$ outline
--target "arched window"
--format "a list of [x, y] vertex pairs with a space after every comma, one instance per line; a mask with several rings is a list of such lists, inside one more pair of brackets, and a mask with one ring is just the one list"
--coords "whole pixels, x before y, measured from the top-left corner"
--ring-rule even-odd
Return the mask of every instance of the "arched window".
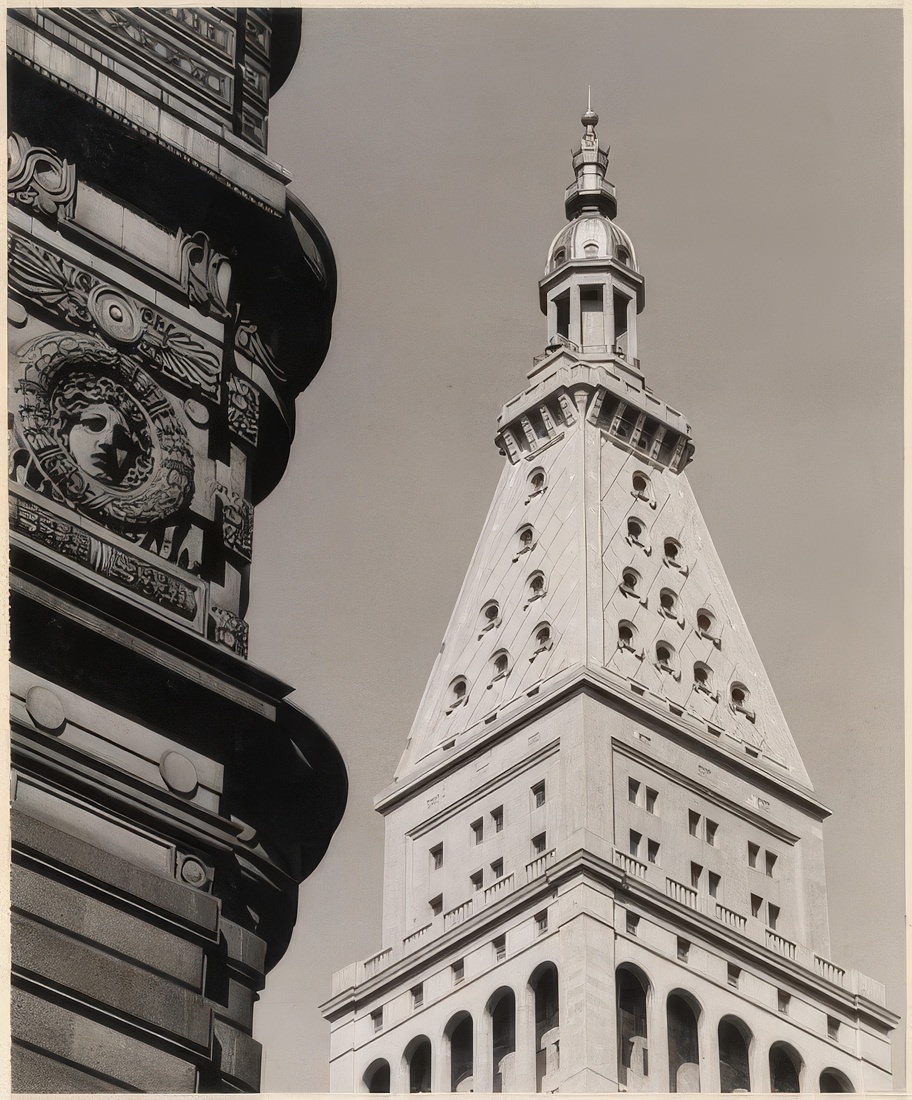
[[841, 1092], [850, 1093], [855, 1091], [851, 1082], [845, 1074], [835, 1069], [830, 1068], [825, 1070], [820, 1074], [819, 1083], [819, 1089], [820, 1093], [828, 1093]]
[[491, 1018], [491, 1032], [493, 1075], [493, 1092], [498, 1093], [515, 1091], [514, 1060], [516, 1046], [515, 1031], [516, 1011], [515, 996], [512, 990], [505, 989], [497, 992], [489, 1001], [488, 1008]]
[[536, 1092], [550, 1091], [557, 1086], [557, 1080], [547, 1089], [545, 1080], [554, 1076], [559, 1068], [559, 1044], [560, 1032], [558, 978], [556, 967], [551, 963], [544, 963], [534, 971], [529, 983], [534, 993], [535, 1012]]
[[712, 692], [712, 668], [704, 662], [698, 661], [694, 663], [693, 673], [694, 685], [697, 689], [710, 693]]
[[473, 1018], [467, 1013], [461, 1013], [452, 1019], [445, 1030], [450, 1046], [450, 1059], [451, 1069], [450, 1092], [468, 1092], [473, 1090], [474, 1061], [473, 1040]]
[[780, 1041], [772, 1045], [769, 1054], [769, 1064], [771, 1091], [775, 1093], [787, 1092], [796, 1093], [800, 1091], [800, 1080], [803, 1067], [803, 1060], [796, 1050], [788, 1044]]
[[699, 633], [712, 639], [715, 639], [715, 617], [713, 613], [706, 608], [700, 608], [697, 613], [697, 628]]
[[464, 704], [467, 698], [468, 686], [465, 676], [458, 676], [450, 683], [447, 714], [455, 707]]
[[510, 659], [507, 650], [501, 650], [494, 654], [491, 661], [492, 678], [491, 682], [504, 678], [509, 673], [510, 667]]
[[677, 594], [672, 590], [668, 588], [662, 588], [660, 591], [660, 608], [663, 614], [669, 617], [676, 617], [677, 601]]
[[636, 636], [636, 630], [632, 623], [626, 620], [621, 620], [618, 625], [618, 648], [633, 650]]
[[481, 626], [482, 630], [487, 630], [499, 624], [500, 620], [500, 611], [498, 602], [495, 600], [489, 600], [483, 607], [481, 613]]
[[407, 1047], [404, 1056], [408, 1071], [409, 1093], [427, 1093], [431, 1092], [432, 1053], [430, 1040], [425, 1036], [419, 1036], [412, 1040]]
[[636, 594], [640, 578], [638, 573], [633, 569], [629, 567], [624, 569], [622, 575], [621, 590], [628, 594]]
[[543, 468], [537, 467], [531, 471], [527, 479], [530, 495], [534, 495], [543, 492], [547, 485], [547, 481], [545, 472]]
[[628, 540], [641, 546], [645, 532], [645, 525], [637, 516], [630, 516], [627, 520], [627, 526]]
[[632, 476], [632, 489], [633, 495], [639, 499], [651, 502], [652, 498], [651, 487], [651, 481], [647, 474], [641, 471], [635, 471]]
[[730, 698], [730, 706], [733, 712], [743, 714], [749, 721], [754, 721], [755, 717], [755, 713], [750, 704], [750, 693], [747, 687], [742, 683], [737, 681], [732, 683], [729, 690]]
[[621, 966], [616, 973], [617, 1015], [619, 1084], [626, 1086], [626, 1091], [645, 1091], [648, 1086], [649, 1071], [648, 1060], [647, 1008], [648, 981], [641, 974], [626, 966]]
[[372, 1063], [364, 1073], [363, 1080], [368, 1093], [375, 1093], [386, 1094], [390, 1093], [390, 1067], [387, 1061], [380, 1059]]
[[553, 644], [552, 633], [550, 625], [546, 623], [541, 623], [536, 627], [535, 634], [535, 643], [536, 647], [534, 651], [533, 656], [544, 651], [550, 650]]
[[669, 537], [664, 540], [663, 549], [665, 560], [669, 563], [676, 564], [678, 560], [681, 550], [681, 545], [676, 539]]
[[657, 666], [664, 671], [675, 672], [675, 652], [674, 647], [664, 640], [660, 640], [656, 643], [655, 652], [655, 657]]
[[540, 571], [536, 571], [529, 576], [527, 583], [527, 593], [530, 600], [537, 599], [544, 596], [546, 589], [544, 574]]
[[616, 254], [617, 260], [624, 265], [629, 265], [630, 259], [630, 253], [625, 247], [618, 247]]
[[525, 525], [519, 529], [517, 533], [518, 547], [518, 553], [522, 553], [527, 552], [532, 549], [535, 540], [534, 531], [531, 525]]
[[666, 1002], [667, 1014], [669, 1071], [669, 1092], [700, 1092], [700, 1086], [697, 1014], [691, 1002], [679, 993], [671, 993]]
[[720, 1070], [720, 1090], [724, 1093], [739, 1091], [750, 1091], [749, 1052], [751, 1034], [742, 1022], [732, 1017], [725, 1017], [719, 1022], [718, 1035]]

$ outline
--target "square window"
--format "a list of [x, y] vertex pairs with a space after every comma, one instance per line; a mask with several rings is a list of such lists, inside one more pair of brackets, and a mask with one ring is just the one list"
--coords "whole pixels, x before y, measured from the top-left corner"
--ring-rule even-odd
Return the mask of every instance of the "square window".
[[692, 810], [688, 814], [688, 829], [691, 836], [698, 836], [699, 826], [701, 818], [700, 814]]
[[502, 806], [500, 806], [491, 811], [491, 817], [495, 833], [500, 833], [503, 829], [504, 819]]
[[695, 863], [691, 863], [691, 886], [695, 889], [699, 889], [701, 884], [701, 879], [703, 868], [701, 865]]
[[840, 1025], [840, 1021], [834, 1017], [828, 1015], [827, 1020], [827, 1030], [828, 1038], [832, 1040], [838, 1040]]
[[646, 792], [645, 807], [647, 812], [651, 814], [657, 814], [657, 806], [658, 792], [652, 789], [647, 787]]
[[657, 841], [649, 839], [647, 842], [647, 859], [649, 863], [657, 864], [658, 862], [660, 846]]
[[739, 986], [741, 972], [740, 968], [733, 964], [728, 964], [727, 971], [727, 981], [729, 986], [737, 989]]
[[443, 844], [439, 844], [430, 849], [430, 857], [432, 870], [440, 869], [443, 865]]
[[781, 990], [777, 990], [777, 1008], [780, 1013], [788, 1014], [790, 1001], [791, 999], [790, 994]]
[[504, 871], [504, 863], [502, 859], [498, 859], [491, 863], [491, 870], [495, 879], [499, 879], [503, 877]]
[[443, 907], [443, 900], [442, 895], [438, 895], [429, 901], [429, 906], [434, 916], [437, 916], [441, 914]]
[[534, 855], [540, 855], [546, 851], [547, 843], [546, 833], [543, 832], [532, 838], [532, 847]]
[[677, 940], [677, 957], [679, 961], [687, 962], [689, 957], [690, 943], [685, 939], [678, 937]]
[[642, 839], [642, 835], [634, 830], [630, 830], [629, 835], [629, 854], [635, 858], [639, 858], [640, 844]]
[[777, 854], [767, 851], [765, 854], [765, 865], [766, 875], [769, 877], [774, 877], [774, 872], [777, 861]]
[[471, 824], [471, 828], [473, 837], [473, 843], [476, 845], [483, 843], [484, 833], [483, 819], [479, 819]]
[[464, 980], [465, 975], [464, 970], [464, 960], [460, 959], [452, 964], [451, 968], [453, 983], [455, 985], [461, 984]]
[[545, 782], [543, 781], [533, 786], [531, 789], [533, 808], [540, 808], [545, 804], [546, 794]]
[[721, 876], [712, 872], [708, 872], [708, 890], [710, 897], [717, 898], [721, 881]]
[[752, 868], [756, 868], [760, 849], [758, 845], [748, 842], [748, 865]]
[[780, 912], [780, 908], [771, 903], [768, 906], [768, 925], [770, 929], [775, 930], [777, 926]]
[[718, 827], [717, 823], [714, 822], [707, 819], [705, 825], [705, 838], [708, 845], [715, 846], [716, 840], [716, 835]]
[[421, 1008], [423, 1005], [424, 996], [423, 983], [412, 988], [411, 992], [413, 1009]]
[[494, 953], [496, 962], [503, 961], [506, 957], [506, 939], [505, 935], [501, 935], [493, 940]]
[[759, 918], [763, 903], [763, 900], [759, 896], [751, 894], [750, 898], [751, 912], [752, 917]]
[[637, 780], [631, 778], [628, 781], [628, 801], [633, 804], [638, 804], [638, 798], [641, 785]]
[[470, 881], [473, 892], [478, 892], [482, 890], [483, 886], [483, 872], [479, 870], [470, 875]]
[[371, 1012], [372, 1031], [376, 1033], [382, 1030], [383, 1024], [383, 1010], [381, 1008]]
[[636, 936], [640, 919], [639, 915], [628, 912], [626, 914], [626, 930], [628, 934]]
[[535, 915], [535, 920], [536, 934], [540, 935], [547, 931], [548, 927], [548, 914], [547, 910], [545, 910]]

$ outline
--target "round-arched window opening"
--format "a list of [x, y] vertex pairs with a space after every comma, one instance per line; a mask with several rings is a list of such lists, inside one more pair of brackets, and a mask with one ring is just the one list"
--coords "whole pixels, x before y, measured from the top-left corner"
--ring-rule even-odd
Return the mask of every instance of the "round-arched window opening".
[[674, 538], [666, 538], [664, 541], [664, 556], [670, 561], [676, 561], [681, 548], [679, 543]]
[[456, 701], [462, 701], [465, 697], [467, 693], [467, 682], [464, 677], [459, 677], [452, 683], [451, 688], [452, 697]]
[[497, 619], [499, 615], [499, 604], [495, 601], [491, 601], [485, 605], [482, 612], [483, 618], [489, 623], [494, 623]]
[[635, 630], [632, 624], [626, 621], [620, 621], [618, 628], [618, 642], [623, 647], [632, 648], [635, 635]]
[[553, 260], [556, 265], [563, 264], [566, 260], [566, 250], [560, 247], [554, 254]]
[[674, 654], [673, 648], [667, 642], [659, 641], [656, 646], [656, 658], [659, 664], [666, 666], [671, 667]]
[[541, 492], [546, 487], [546, 476], [544, 470], [540, 468], [537, 468], [529, 474], [528, 482], [530, 489], [533, 493]]
[[536, 629], [535, 637], [536, 643], [539, 651], [550, 648], [552, 641], [551, 627], [547, 624], [543, 624]]
[[639, 581], [639, 575], [632, 569], [624, 569], [622, 576], [622, 580], [623, 586], [631, 591], [635, 591]]
[[711, 682], [711, 669], [703, 663], [697, 662], [694, 666], [693, 674], [695, 683], [708, 688]]
[[855, 1091], [853, 1085], [846, 1075], [835, 1069], [827, 1069], [820, 1074], [819, 1083], [819, 1091], [822, 1093], [851, 1093]]
[[663, 611], [667, 614], [673, 614], [675, 610], [677, 599], [676, 595], [671, 589], [663, 588], [660, 593], [660, 604]]
[[493, 667], [496, 676], [502, 676], [506, 674], [509, 668], [509, 657], [506, 651], [500, 651], [493, 659]]
[[731, 685], [730, 693], [731, 703], [737, 707], [743, 707], [747, 705], [750, 696], [748, 690], [743, 684], [736, 683]]
[[700, 608], [697, 614], [697, 624], [698, 628], [703, 634], [711, 634], [714, 624], [714, 617], [712, 613], [704, 608]]
[[625, 265], [629, 265], [630, 259], [630, 254], [628, 250], [620, 246], [617, 250], [616, 256], [619, 262]]
[[649, 489], [649, 478], [643, 473], [639, 471], [633, 474], [632, 480], [632, 484], [634, 492], [641, 495], [645, 495]]
[[629, 537], [637, 542], [642, 538], [645, 529], [643, 523], [637, 518], [632, 516], [627, 519], [627, 529]]
[[520, 550], [530, 550], [534, 541], [534, 532], [532, 526], [524, 526], [518, 533]]

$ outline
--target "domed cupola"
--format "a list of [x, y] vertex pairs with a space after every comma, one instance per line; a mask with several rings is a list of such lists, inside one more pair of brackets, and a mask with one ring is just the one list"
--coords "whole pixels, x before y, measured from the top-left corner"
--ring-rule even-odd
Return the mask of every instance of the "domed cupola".
[[615, 359], [630, 369], [639, 370], [636, 347], [636, 316], [644, 307], [644, 284], [630, 236], [613, 221], [617, 208], [615, 188], [606, 178], [608, 150], [600, 149], [595, 129], [599, 116], [589, 107], [581, 118], [584, 129], [580, 146], [571, 159], [576, 177], [565, 193], [565, 209], [569, 222], [555, 236], [548, 253], [544, 277], [539, 284], [541, 308], [548, 318], [548, 347], [562, 345], [587, 355]]

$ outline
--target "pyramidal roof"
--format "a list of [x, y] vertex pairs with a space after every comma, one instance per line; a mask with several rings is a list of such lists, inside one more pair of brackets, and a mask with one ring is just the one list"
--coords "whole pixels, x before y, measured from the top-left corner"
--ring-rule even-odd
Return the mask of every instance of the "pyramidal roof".
[[[548, 346], [528, 374], [529, 386], [501, 411], [497, 440], [507, 460], [396, 774], [397, 784], [432, 766], [454, 750], [541, 710], [583, 680], [614, 698], [627, 712], [665, 721], [789, 785], [813, 789], [683, 470], [694, 451], [684, 416], [654, 396], [645, 384], [635, 352], [636, 314], [643, 308], [643, 283], [625, 233], [619, 232], [580, 244], [566, 260], [551, 249], [540, 291], [549, 324]], [[603, 179], [608, 160], [594, 139], [595, 112], [586, 111], [582, 149], [573, 156], [578, 181], [568, 189], [570, 223], [614, 216], [614, 188]], [[620, 251], [605, 250], [606, 238]]]

